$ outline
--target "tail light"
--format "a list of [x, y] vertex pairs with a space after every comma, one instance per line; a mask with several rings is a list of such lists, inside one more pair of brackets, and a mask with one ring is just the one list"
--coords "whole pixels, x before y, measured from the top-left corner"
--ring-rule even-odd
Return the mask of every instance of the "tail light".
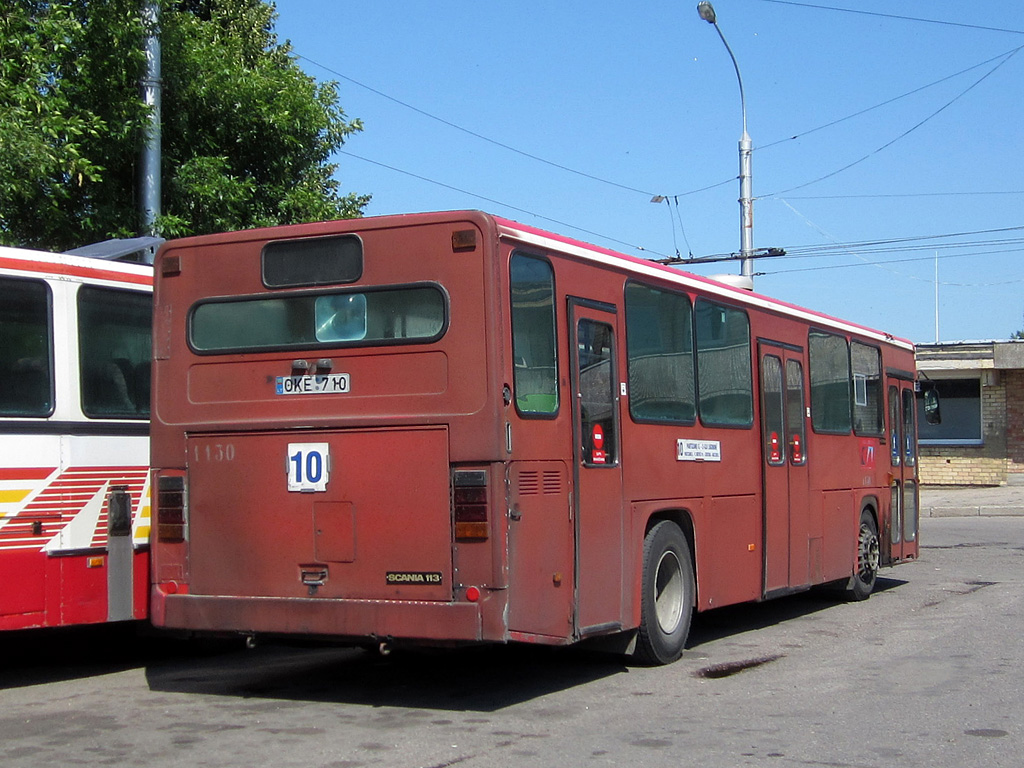
[[479, 541], [488, 539], [487, 472], [480, 470], [458, 470], [453, 473], [453, 493], [452, 497], [455, 538], [459, 540]]
[[157, 541], [165, 543], [182, 543], [185, 538], [185, 478], [181, 476], [159, 476], [158, 481], [157, 512]]

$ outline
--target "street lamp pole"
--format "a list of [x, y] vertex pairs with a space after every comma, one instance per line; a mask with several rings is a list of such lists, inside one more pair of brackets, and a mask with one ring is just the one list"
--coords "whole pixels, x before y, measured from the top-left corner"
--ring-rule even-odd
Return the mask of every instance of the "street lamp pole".
[[747, 118], [743, 83], [736, 57], [717, 24], [715, 12], [711, 2], [704, 0], [697, 5], [698, 14], [701, 18], [714, 26], [727, 50], [733, 63], [739, 84], [742, 118], [742, 134], [739, 141], [740, 179], [740, 236], [741, 276], [749, 280], [752, 288], [753, 280], [753, 209], [752, 186], [752, 142], [747, 130]]

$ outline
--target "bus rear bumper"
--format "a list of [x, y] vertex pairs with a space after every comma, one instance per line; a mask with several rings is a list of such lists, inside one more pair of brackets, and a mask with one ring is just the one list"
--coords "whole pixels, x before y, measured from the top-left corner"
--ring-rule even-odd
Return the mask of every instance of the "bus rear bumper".
[[484, 603], [430, 602], [377, 600], [211, 596], [189, 594], [167, 595], [154, 590], [152, 621], [158, 627], [217, 633], [229, 632], [332, 637], [354, 639], [398, 639], [465, 642], [502, 641], [507, 639], [502, 631], [490, 637], [496, 627], [485, 633]]

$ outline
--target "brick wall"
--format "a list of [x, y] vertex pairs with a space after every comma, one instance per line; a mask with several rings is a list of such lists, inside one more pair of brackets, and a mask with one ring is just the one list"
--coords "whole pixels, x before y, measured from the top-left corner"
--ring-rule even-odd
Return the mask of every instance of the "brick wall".
[[[997, 385], [981, 387], [981, 418], [983, 446], [920, 446], [919, 480], [924, 484], [945, 485], [1001, 485], [1006, 483], [1009, 466], [1013, 465], [1016, 472], [1024, 473], [1024, 393], [1020, 390], [1024, 383], [1024, 371], [1002, 371]], [[1016, 459], [1010, 460], [1007, 453], [1016, 449]], [[1014, 434], [1012, 439], [1008, 438], [1008, 430]]]
[[1006, 392], [1006, 432], [1007, 470], [1010, 475], [1024, 476], [1024, 370], [1016, 369], [1003, 371], [1003, 382]]

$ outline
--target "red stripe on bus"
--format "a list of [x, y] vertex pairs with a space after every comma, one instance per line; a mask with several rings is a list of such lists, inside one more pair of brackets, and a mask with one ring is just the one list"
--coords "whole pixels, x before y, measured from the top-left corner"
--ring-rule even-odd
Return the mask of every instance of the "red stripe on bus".
[[0, 480], [32, 480], [45, 479], [53, 472], [55, 468], [0, 468]]
[[152, 279], [151, 275], [129, 273], [106, 269], [58, 263], [5, 258], [0, 256], [0, 268], [14, 269], [29, 272], [37, 272], [41, 274], [56, 274], [113, 281], [146, 286], [152, 285]]

